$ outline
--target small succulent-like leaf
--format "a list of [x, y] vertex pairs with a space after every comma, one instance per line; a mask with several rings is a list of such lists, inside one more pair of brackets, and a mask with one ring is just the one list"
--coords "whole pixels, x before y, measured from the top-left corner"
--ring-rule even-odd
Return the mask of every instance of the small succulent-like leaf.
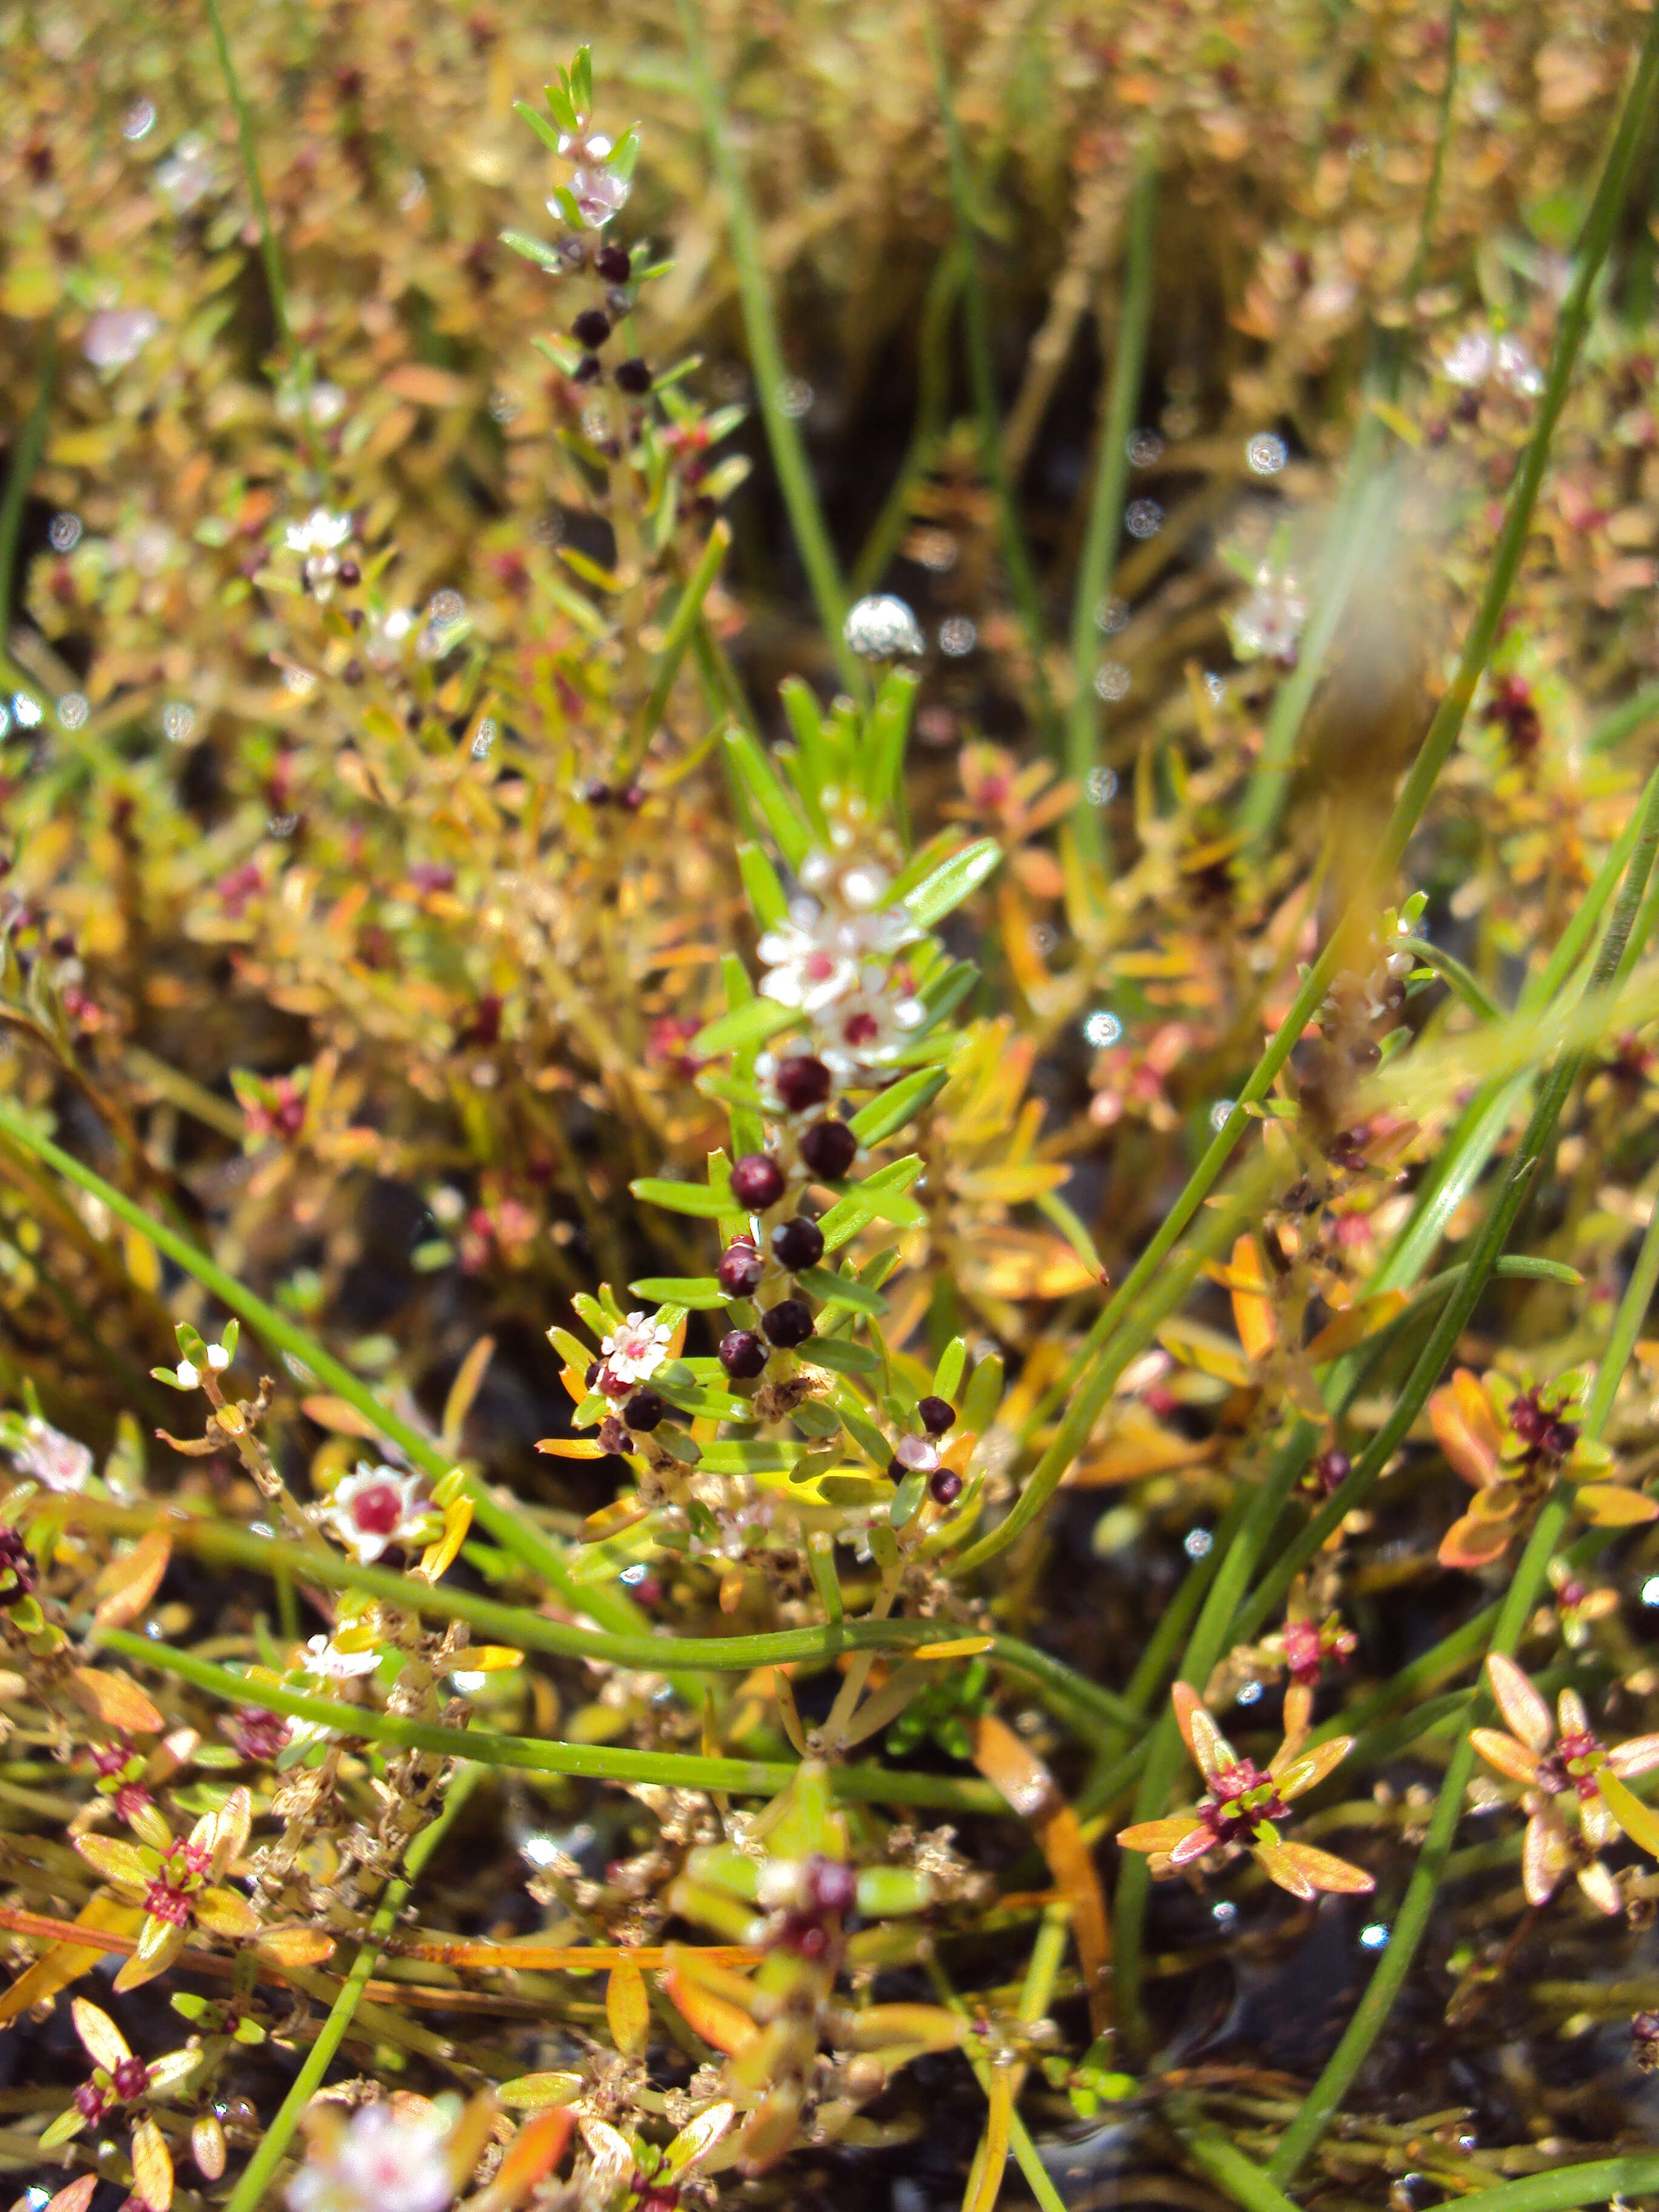
[[1623, 1906], [1617, 1884], [1611, 1872], [1600, 1859], [1595, 1859], [1577, 1869], [1577, 1877], [1582, 1892], [1597, 1910], [1610, 1917], [1621, 1914]]
[[1593, 1483], [1579, 1486], [1575, 1492], [1575, 1505], [1581, 1516], [1592, 1525], [1602, 1528], [1619, 1528], [1640, 1525], [1659, 1518], [1659, 1502], [1638, 1491], [1616, 1484]]
[[1281, 1768], [1277, 1756], [1268, 1769], [1278, 1778], [1280, 1796], [1286, 1802], [1315, 1788], [1340, 1763], [1352, 1747], [1352, 1738], [1340, 1736], [1331, 1739], [1310, 1750], [1290, 1758]]
[[1172, 1686], [1171, 1699], [1183, 1740], [1194, 1761], [1207, 1781], [1224, 1770], [1237, 1765], [1237, 1756], [1195, 1690], [1179, 1680]]
[[[1368, 1872], [1334, 1855], [1302, 1843], [1291, 1842], [1258, 1846], [1255, 1854], [1274, 1881], [1299, 1896], [1322, 1892], [1352, 1894], [1365, 1894], [1375, 1889], [1375, 1880]], [[1285, 1877], [1289, 1871], [1307, 1886], [1305, 1890]]]
[[174, 2176], [171, 2156], [158, 2125], [147, 2115], [135, 2124], [131, 2142], [131, 2158], [134, 2178], [134, 2193], [153, 2212], [169, 2212], [173, 2193]]
[[627, 2058], [640, 2058], [645, 2055], [649, 2032], [649, 2002], [644, 1978], [638, 1967], [630, 1961], [618, 1960], [608, 1978], [605, 2002], [607, 2021], [617, 2051]]
[[1115, 1839], [1121, 1847], [1139, 1852], [1170, 1854], [1189, 1836], [1204, 1831], [1202, 1823], [1191, 1814], [1171, 1816], [1136, 1824], [1117, 1832]]
[[1431, 1395], [1427, 1407], [1431, 1431], [1449, 1465], [1471, 1485], [1480, 1488], [1491, 1480], [1502, 1449], [1503, 1437], [1479, 1378], [1468, 1369], [1456, 1370], [1450, 1385]]
[[726, 2132], [735, 2116], [735, 2106], [724, 2099], [703, 2109], [668, 2144], [655, 2179], [661, 2183], [671, 2183], [706, 2155]]
[[333, 1939], [317, 1928], [296, 1923], [263, 1929], [258, 1934], [254, 1947], [260, 1957], [280, 1967], [291, 1966], [304, 1967], [323, 1963], [332, 1955], [337, 1947]]
[[1470, 1730], [1469, 1740], [1473, 1747], [1486, 1762], [1510, 1778], [1523, 1784], [1530, 1783], [1536, 1775], [1538, 1755], [1512, 1736], [1495, 1729], [1479, 1728]]
[[1529, 1904], [1537, 1907], [1548, 1900], [1573, 1859], [1570, 1842], [1555, 1818], [1548, 1810], [1533, 1814], [1527, 1824], [1522, 1849], [1522, 1880], [1524, 1893]]
[[549, 2071], [528, 2074], [500, 2084], [495, 2092], [497, 2101], [508, 2109], [535, 2112], [567, 2105], [581, 2093], [584, 2084], [580, 2074]]
[[161, 1733], [165, 1726], [163, 1716], [144, 1693], [125, 1676], [90, 1668], [76, 1668], [72, 1679], [79, 1701], [105, 1725], [124, 1735]]
[[167, 1571], [171, 1553], [171, 1540], [162, 1530], [151, 1530], [129, 1552], [111, 1564], [99, 1578], [96, 1588], [100, 1596], [94, 1617], [98, 1628], [125, 1626], [137, 1617], [149, 1603]]
[[1659, 1735], [1650, 1735], [1628, 1740], [1609, 1750], [1607, 1759], [1613, 1771], [1620, 1778], [1628, 1778], [1651, 1771], [1659, 1766]]
[[1504, 1654], [1490, 1653], [1486, 1665], [1492, 1692], [1504, 1719], [1522, 1743], [1538, 1754], [1545, 1753], [1555, 1738], [1555, 1723], [1547, 1705], [1524, 1672]]
[[1595, 1776], [1597, 1790], [1613, 1819], [1628, 1837], [1651, 1856], [1659, 1859], [1659, 1814], [1639, 1800], [1619, 1777], [1604, 1765]]
[[78, 2038], [95, 2064], [112, 2074], [122, 2061], [131, 2057], [131, 2047], [115, 2022], [97, 2006], [78, 1996], [71, 2002], [71, 2017]]
[[185, 1928], [152, 1917], [147, 1917], [141, 1931], [136, 1953], [129, 1958], [117, 1976], [112, 1986], [118, 1994], [140, 1986], [164, 1972], [185, 1947], [186, 1937]]
[[198, 1893], [193, 1899], [197, 1920], [205, 1932], [244, 1940], [257, 1935], [259, 1928], [258, 1914], [249, 1899], [234, 1891], [221, 1887], [210, 1887]]
[[155, 1851], [122, 1838], [88, 1833], [75, 1838], [75, 1849], [103, 1880], [130, 1894], [141, 1897], [160, 1871], [160, 1862]]
[[1247, 1235], [1237, 1239], [1231, 1253], [1231, 1273], [1234, 1280], [1230, 1294], [1234, 1324], [1246, 1357], [1253, 1364], [1264, 1359], [1278, 1342], [1279, 1328], [1273, 1302], [1267, 1291], [1266, 1268], [1255, 1238]]
[[1473, 1571], [1488, 1565], [1501, 1556], [1510, 1542], [1513, 1532], [1506, 1522], [1479, 1518], [1470, 1513], [1454, 1522], [1443, 1538], [1437, 1553], [1440, 1565]]

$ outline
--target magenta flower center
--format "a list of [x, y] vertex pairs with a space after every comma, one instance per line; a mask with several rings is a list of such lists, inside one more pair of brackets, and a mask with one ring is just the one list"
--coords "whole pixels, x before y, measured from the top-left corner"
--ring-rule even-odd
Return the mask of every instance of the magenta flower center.
[[1195, 1809], [1207, 1831], [1218, 1841], [1240, 1841], [1241, 1833], [1288, 1817], [1274, 1778], [1263, 1773], [1249, 1759], [1242, 1759], [1210, 1777], [1210, 1792]]
[[1550, 1753], [1540, 1759], [1536, 1773], [1537, 1784], [1553, 1796], [1573, 1790], [1581, 1801], [1588, 1801], [1598, 1795], [1595, 1776], [1605, 1762], [1606, 1754], [1594, 1734], [1588, 1730], [1573, 1730], [1563, 1735]]
[[403, 1516], [403, 1500], [395, 1486], [386, 1483], [366, 1488], [353, 1499], [351, 1509], [353, 1521], [359, 1532], [366, 1535], [389, 1536], [398, 1528]]

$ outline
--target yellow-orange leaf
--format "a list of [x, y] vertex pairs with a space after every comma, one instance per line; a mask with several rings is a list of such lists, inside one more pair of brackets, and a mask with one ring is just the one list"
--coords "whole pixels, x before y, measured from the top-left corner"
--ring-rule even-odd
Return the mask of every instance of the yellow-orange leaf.
[[567, 2110], [553, 2106], [538, 2112], [520, 2129], [509, 2145], [489, 2190], [492, 2201], [509, 2205], [517, 2202], [558, 2165], [574, 2130], [574, 2117]]
[[1060, 1892], [1070, 1909], [1072, 1927], [1095, 2033], [1109, 2025], [1106, 1985], [1110, 1960], [1109, 1925], [1094, 1857], [1084, 1839], [1078, 1819], [1044, 1764], [1018, 1735], [994, 1715], [985, 1715], [976, 1723], [974, 1762], [1016, 1809], [1030, 1822]]
[[171, 1553], [171, 1539], [158, 1528], [144, 1535], [131, 1552], [111, 1564], [99, 1578], [96, 1587], [100, 1600], [94, 1613], [96, 1626], [123, 1626], [137, 1617], [153, 1598], [167, 1571]]
[[88, 1668], [76, 1668], [73, 1678], [78, 1699], [105, 1725], [125, 1734], [159, 1734], [165, 1726], [163, 1716], [142, 1691], [125, 1676]]
[[261, 1957], [279, 1968], [291, 1966], [305, 1967], [320, 1964], [331, 1957], [337, 1947], [334, 1940], [315, 1928], [294, 1923], [263, 1930], [255, 1940], [255, 1948]]
[[664, 1977], [664, 1986], [672, 2002], [695, 2032], [713, 2047], [731, 2056], [742, 2051], [755, 2040], [758, 2032], [752, 2019], [736, 2005], [706, 1990], [678, 1963], [671, 1966]]
[[1236, 1242], [1231, 1255], [1231, 1273], [1239, 1282], [1264, 1285], [1262, 1291], [1235, 1288], [1230, 1293], [1234, 1322], [1243, 1352], [1252, 1363], [1261, 1362], [1272, 1350], [1278, 1339], [1277, 1319], [1271, 1297], [1265, 1295], [1266, 1269], [1254, 1237], [1243, 1236]]
[[[27, 1969], [0, 1996], [0, 2028], [47, 2000], [95, 1968], [103, 1954], [97, 1947], [70, 1942], [56, 1943], [33, 1965]], [[76, 1916], [75, 1925], [88, 1929], [131, 1936], [144, 1917], [139, 1907], [102, 1894], [93, 1899]]]
[[612, 1970], [607, 1982], [606, 2002], [607, 2021], [617, 2051], [626, 2057], [637, 2058], [643, 2056], [647, 2045], [650, 2017], [648, 1996], [642, 1973], [630, 1962], [619, 1962]]
[[173, 2200], [174, 2178], [172, 2160], [161, 2131], [153, 2119], [145, 2116], [134, 2127], [131, 2146], [135, 2193], [152, 2212], [168, 2212]]

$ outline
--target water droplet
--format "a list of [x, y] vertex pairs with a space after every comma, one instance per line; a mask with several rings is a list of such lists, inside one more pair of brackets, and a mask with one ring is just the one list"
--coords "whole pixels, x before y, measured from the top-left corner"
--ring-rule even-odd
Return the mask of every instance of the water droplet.
[[1117, 702], [1127, 696], [1131, 687], [1131, 675], [1127, 666], [1121, 663], [1113, 661], [1103, 664], [1094, 678], [1094, 690], [1103, 701]]
[[269, 817], [266, 825], [267, 834], [275, 838], [284, 839], [291, 836], [297, 825], [298, 818], [296, 814], [289, 813]]
[[1249, 1706], [1260, 1702], [1262, 1693], [1262, 1685], [1259, 1682], [1251, 1681], [1243, 1686], [1238, 1692], [1237, 1702], [1240, 1705]]
[[521, 410], [521, 403], [507, 392], [497, 390], [490, 393], [488, 404], [491, 418], [499, 424], [505, 425], [510, 423]]
[[1215, 1102], [1211, 1109], [1209, 1118], [1212, 1127], [1218, 1133], [1226, 1124], [1234, 1109], [1235, 1102], [1230, 1099], [1221, 1099]]
[[409, 173], [398, 202], [400, 211], [410, 212], [417, 207], [427, 194], [427, 185], [422, 173], [417, 168]]
[[623, 1583], [632, 1587], [644, 1581], [649, 1571], [648, 1563], [638, 1562], [623, 1569], [618, 1577]]
[[11, 726], [11, 715], [9, 708], [3, 703], [0, 703], [0, 739], [3, 739], [9, 732]]
[[1645, 1607], [1659, 1607], [1659, 1576], [1654, 1576], [1644, 1581], [1640, 1590], [1640, 1601]]
[[61, 553], [68, 553], [77, 544], [82, 534], [82, 525], [78, 516], [68, 511], [62, 511], [53, 516], [48, 528], [48, 539], [53, 549]]
[[788, 377], [778, 387], [777, 399], [780, 410], [787, 418], [793, 420], [804, 417], [812, 406], [815, 397], [813, 386], [804, 378]]
[[485, 717], [479, 724], [471, 742], [471, 753], [473, 758], [482, 760], [487, 758], [496, 738], [497, 728], [493, 720]]
[[925, 641], [913, 611], [906, 602], [894, 595], [884, 593], [867, 596], [856, 602], [846, 617], [843, 633], [847, 643], [863, 658], [876, 659], [921, 655], [925, 650]]
[[143, 138], [154, 125], [155, 119], [155, 110], [153, 104], [147, 99], [141, 98], [129, 106], [123, 117], [121, 126], [123, 137], [131, 143]]
[[318, 678], [312, 672], [297, 666], [289, 666], [284, 670], [284, 687], [292, 694], [299, 697], [308, 696], [315, 686]]
[[465, 613], [465, 603], [460, 592], [446, 587], [435, 592], [428, 603], [427, 612], [428, 620], [436, 624], [448, 624], [460, 620]]
[[57, 715], [60, 725], [66, 729], [77, 730], [85, 725], [88, 714], [88, 703], [84, 696], [76, 692], [70, 692], [60, 697], [57, 703]]
[[1287, 455], [1285, 441], [1272, 432], [1260, 432], [1252, 436], [1247, 443], [1246, 458], [1250, 470], [1258, 476], [1269, 476], [1278, 473], [1285, 465]]
[[1210, 1529], [1194, 1528], [1188, 1532], [1183, 1541], [1183, 1548], [1188, 1556], [1194, 1560], [1201, 1559], [1207, 1555], [1212, 1546], [1213, 1537]]
[[1366, 1925], [1360, 1932], [1359, 1942], [1366, 1949], [1377, 1950], [1386, 1947], [1390, 1931], [1386, 1923], [1372, 1923]]
[[1127, 442], [1127, 456], [1132, 465], [1139, 469], [1152, 466], [1161, 457], [1164, 449], [1164, 442], [1161, 435], [1154, 430], [1142, 428], [1133, 431]]
[[108, 309], [92, 317], [82, 337], [82, 348], [85, 358], [96, 368], [116, 368], [130, 364], [161, 330], [160, 319], [147, 308]]
[[601, 445], [609, 435], [609, 417], [604, 406], [597, 402], [589, 404], [583, 410], [580, 419], [582, 433], [592, 445]]
[[1085, 795], [1091, 805], [1109, 805], [1116, 793], [1119, 781], [1115, 771], [1109, 768], [1097, 767], [1089, 771], [1085, 782]]
[[943, 574], [951, 570], [958, 560], [960, 549], [953, 534], [948, 529], [923, 526], [912, 532], [905, 545], [906, 555], [932, 572]]
[[165, 736], [172, 744], [182, 743], [189, 738], [195, 726], [194, 709], [187, 702], [173, 702], [164, 705], [161, 714], [161, 723]]
[[1139, 540], [1151, 538], [1163, 525], [1164, 510], [1158, 501], [1148, 499], [1138, 499], [1129, 503], [1125, 514], [1125, 526], [1132, 537]]
[[1090, 1013], [1082, 1024], [1083, 1033], [1086, 1041], [1097, 1048], [1106, 1048], [1116, 1043], [1122, 1034], [1121, 1021], [1108, 1009], [1098, 1009]]
[[186, 213], [207, 196], [217, 182], [216, 165], [206, 139], [193, 132], [179, 138], [171, 155], [159, 165], [154, 173], [155, 185], [175, 213]]
[[1212, 1907], [1212, 1917], [1218, 1925], [1228, 1926], [1237, 1918], [1237, 1908], [1231, 1900], [1218, 1900]]
[[19, 727], [33, 727], [39, 725], [43, 718], [42, 708], [32, 695], [20, 691], [14, 695], [12, 701], [12, 713]]
[[948, 657], [961, 658], [972, 652], [977, 641], [977, 627], [969, 617], [958, 614], [949, 617], [941, 624], [939, 635], [939, 647]]
[[1203, 678], [1206, 693], [1212, 702], [1218, 703], [1223, 698], [1224, 692], [1224, 680], [1220, 675], [1212, 672], [1206, 672]]
[[1053, 927], [1045, 923], [1038, 923], [1030, 929], [1029, 941], [1033, 952], [1039, 957], [1045, 957], [1054, 951], [1058, 942], [1057, 935]]
[[1096, 611], [1096, 625], [1105, 635], [1115, 635], [1121, 632], [1129, 620], [1130, 611], [1127, 603], [1121, 599], [1109, 596], [1102, 599]]

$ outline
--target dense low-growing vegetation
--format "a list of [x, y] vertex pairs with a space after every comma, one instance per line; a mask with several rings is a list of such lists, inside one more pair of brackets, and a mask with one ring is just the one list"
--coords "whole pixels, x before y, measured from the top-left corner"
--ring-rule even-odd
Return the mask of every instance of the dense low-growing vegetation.
[[3, 11], [0, 878], [0, 2160], [31, 2212], [422, 2212], [935, 2203], [1424, 2207], [1480, 2191], [1493, 2212], [1659, 2197], [1649, 2071], [1658, 2061], [1659, 1676], [1645, 1629], [1659, 1594], [1659, 402], [1653, 386], [1659, 16], [1632, 6], [1399, 3], [617, 6], [593, 34], [527, 10], [49, 5]]

